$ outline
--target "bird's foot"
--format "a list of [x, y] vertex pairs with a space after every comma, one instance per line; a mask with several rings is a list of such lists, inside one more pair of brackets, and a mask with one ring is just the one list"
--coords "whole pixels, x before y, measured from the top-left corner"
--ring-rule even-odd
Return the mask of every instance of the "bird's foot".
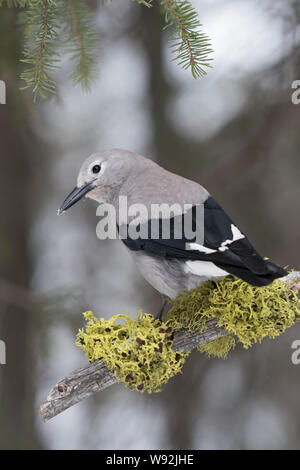
[[160, 320], [158, 321], [162, 322], [163, 313], [166, 306], [168, 302], [168, 298], [166, 297], [164, 297], [162, 303], [161, 307], [158, 313], [155, 315], [154, 320], [154, 321], [156, 320]]

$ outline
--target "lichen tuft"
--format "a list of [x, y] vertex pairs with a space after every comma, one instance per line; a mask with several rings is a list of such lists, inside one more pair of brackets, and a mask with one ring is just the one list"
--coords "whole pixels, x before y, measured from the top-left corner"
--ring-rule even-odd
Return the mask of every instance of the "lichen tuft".
[[200, 346], [199, 351], [211, 357], [225, 358], [239, 341], [246, 349], [267, 337], [274, 338], [282, 333], [300, 319], [300, 300], [289, 283], [278, 280], [265, 287], [254, 287], [241, 280], [228, 276], [217, 282], [210, 280], [192, 291], [180, 293], [169, 310], [166, 323], [154, 321], [152, 315], [140, 313], [134, 320], [127, 315], [116, 315], [108, 320], [98, 319], [90, 311], [84, 314], [87, 323], [86, 327], [78, 331], [76, 344], [83, 349], [91, 362], [101, 358], [110, 370], [112, 370], [120, 382], [124, 382], [127, 387], [143, 392], [158, 392], [169, 379], [181, 371], [187, 355], [172, 350], [173, 333], [179, 330], [198, 331], [203, 332], [209, 319], [218, 318], [217, 324], [228, 331], [228, 335]]
[[188, 354], [175, 352], [172, 348], [172, 328], [157, 321], [153, 321], [152, 315], [140, 313], [134, 320], [127, 315], [116, 315], [108, 320], [102, 318], [98, 319], [90, 311], [83, 314], [87, 322], [85, 329], [80, 329], [77, 335], [76, 345], [82, 348], [91, 362], [101, 358], [115, 376], [128, 387], [142, 392], [147, 391], [148, 393], [161, 391], [162, 384], [167, 382], [171, 377], [180, 372]]
[[206, 352], [209, 356], [226, 357], [228, 353], [235, 345], [235, 340], [232, 335], [247, 348], [267, 337], [274, 338], [282, 333], [289, 327], [300, 320], [300, 300], [295, 291], [290, 288], [288, 283], [278, 280], [265, 287], [254, 287], [239, 279], [235, 279], [230, 276], [226, 276], [221, 281], [209, 281], [189, 292], [184, 291], [173, 301], [167, 317], [167, 325], [172, 327], [174, 331], [185, 329], [191, 331], [204, 331], [207, 319], [218, 317], [218, 325], [224, 327], [230, 335], [199, 347], [200, 352]]
[[230, 351], [235, 348], [236, 344], [235, 340], [232, 336], [228, 335], [227, 336], [221, 337], [208, 343], [206, 343], [198, 347], [199, 352], [205, 353], [210, 357], [215, 357], [225, 359]]

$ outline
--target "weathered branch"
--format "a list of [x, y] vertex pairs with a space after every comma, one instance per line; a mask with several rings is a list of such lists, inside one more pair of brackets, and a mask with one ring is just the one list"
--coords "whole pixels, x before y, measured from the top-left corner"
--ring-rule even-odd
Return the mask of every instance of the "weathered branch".
[[[58, 382], [50, 391], [46, 399], [39, 408], [39, 413], [44, 421], [47, 421], [65, 410], [95, 393], [99, 392], [112, 385], [117, 383], [117, 379], [101, 360], [98, 360], [85, 367], [77, 370]], [[186, 352], [194, 349], [201, 345], [229, 334], [224, 328], [217, 326], [217, 319], [210, 319], [206, 325], [206, 329], [204, 333], [183, 331], [176, 333], [173, 342], [173, 349], [176, 351]], [[300, 292], [300, 272], [295, 272], [281, 280], [288, 281], [294, 279], [293, 289]]]

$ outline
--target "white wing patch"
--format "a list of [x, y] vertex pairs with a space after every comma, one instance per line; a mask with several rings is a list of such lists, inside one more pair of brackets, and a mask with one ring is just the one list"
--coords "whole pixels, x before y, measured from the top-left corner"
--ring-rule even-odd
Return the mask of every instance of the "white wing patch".
[[209, 278], [214, 277], [223, 277], [229, 274], [225, 271], [218, 267], [213, 263], [208, 261], [201, 261], [197, 260], [195, 261], [186, 261], [185, 264], [184, 268], [186, 273], [194, 274], [195, 275]]
[[223, 242], [222, 243], [220, 248], [219, 246], [219, 251], [224, 251], [228, 249], [227, 245], [230, 244], [235, 241], [245, 238], [245, 237], [240, 231], [234, 224], [231, 224], [231, 229], [233, 237], [232, 241], [231, 239], [230, 241], [229, 239]]
[[187, 249], [194, 250], [196, 250], [207, 254], [212, 253], [217, 251], [198, 244], [196, 243], [188, 243], [187, 245]]
[[224, 251], [229, 249], [228, 245], [237, 240], [245, 238], [245, 237], [240, 231], [234, 224], [231, 224], [231, 229], [233, 238], [230, 241], [229, 239], [224, 241], [218, 249], [219, 250], [214, 250], [199, 244], [195, 243], [188, 243], [187, 245], [187, 249], [194, 250], [208, 254], [213, 253], [219, 251]]

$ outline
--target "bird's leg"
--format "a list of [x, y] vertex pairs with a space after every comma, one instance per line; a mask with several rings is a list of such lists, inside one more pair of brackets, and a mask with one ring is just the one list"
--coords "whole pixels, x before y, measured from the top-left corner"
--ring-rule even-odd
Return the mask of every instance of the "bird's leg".
[[162, 321], [162, 318], [164, 310], [169, 300], [167, 296], [163, 296], [162, 304], [160, 309], [158, 313], [155, 315], [154, 320], [157, 320]]

